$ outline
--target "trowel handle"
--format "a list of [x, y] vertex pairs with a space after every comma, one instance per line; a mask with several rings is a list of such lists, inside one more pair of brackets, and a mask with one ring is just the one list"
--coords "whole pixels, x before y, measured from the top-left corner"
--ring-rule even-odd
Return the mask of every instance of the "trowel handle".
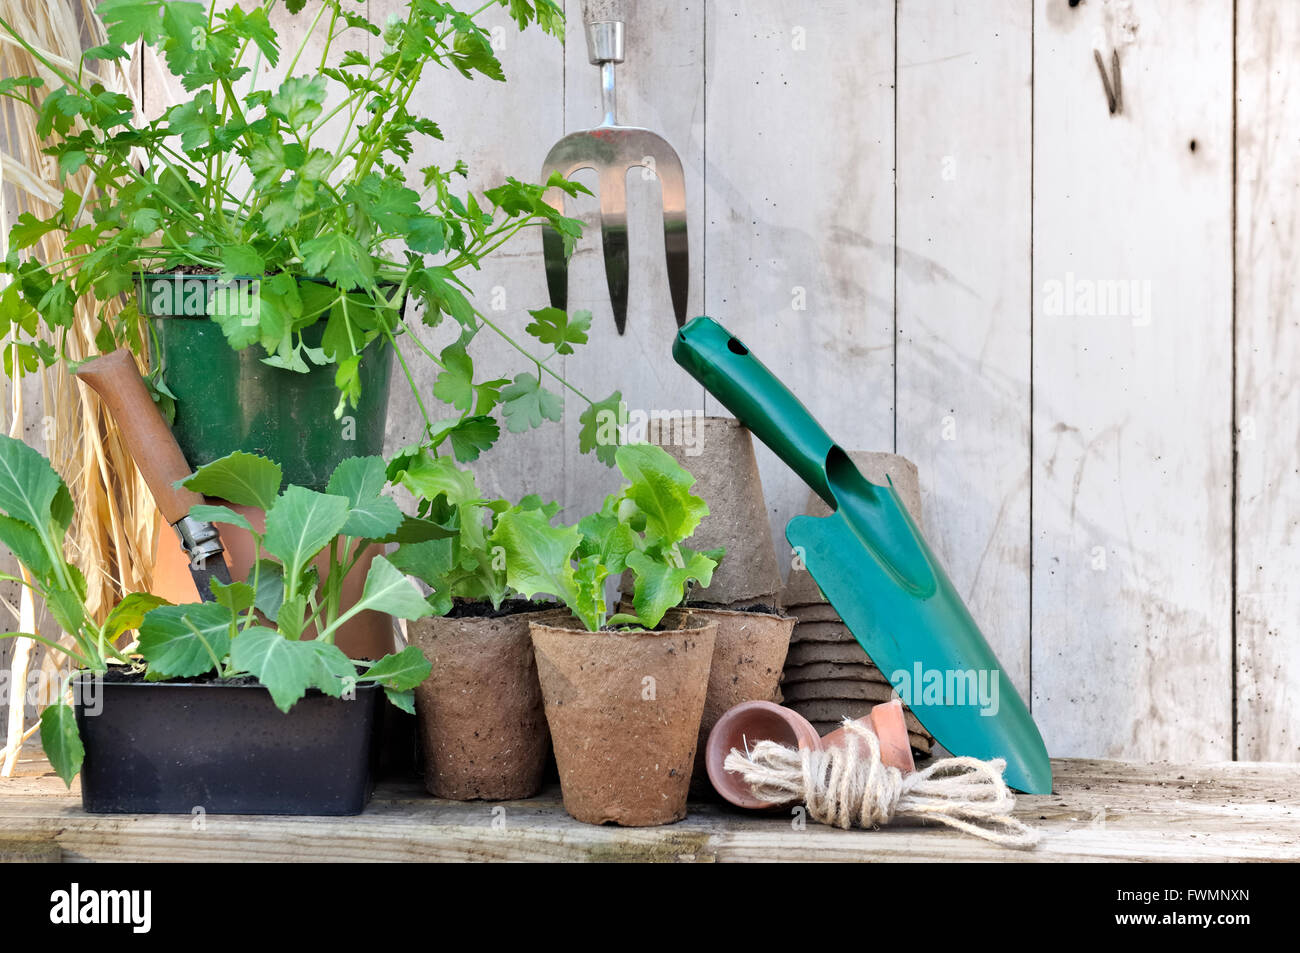
[[147, 390], [130, 351], [124, 348], [86, 362], [75, 375], [97, 392], [117, 425], [127, 449], [149, 488], [160, 511], [170, 525], [186, 517], [192, 506], [205, 502], [203, 496], [197, 492], [175, 487], [174, 483], [189, 476], [191, 470], [175, 438]]
[[807, 409], [741, 341], [710, 317], [700, 316], [691, 320], [678, 332], [672, 351], [675, 359], [755, 435], [789, 466], [832, 508], [837, 506], [829, 487], [826, 468], [828, 455], [835, 444]]
[[624, 0], [583, 0], [582, 10], [590, 64], [603, 65], [609, 63], [622, 63], [624, 59], [624, 39], [626, 15], [626, 5]]

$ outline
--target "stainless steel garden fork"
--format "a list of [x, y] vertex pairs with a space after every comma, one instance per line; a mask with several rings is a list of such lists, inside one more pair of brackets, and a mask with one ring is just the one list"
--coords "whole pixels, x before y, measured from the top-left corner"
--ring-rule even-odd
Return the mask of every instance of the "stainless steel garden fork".
[[[590, 63], [601, 66], [603, 121], [597, 128], [570, 133], [553, 146], [542, 168], [542, 182], [557, 171], [567, 178], [582, 168], [597, 171], [606, 277], [618, 334], [625, 332], [628, 294], [628, 262], [626, 176], [630, 168], [649, 167], [657, 176], [661, 185], [666, 262], [670, 289], [677, 325], [685, 324], [689, 273], [684, 174], [678, 153], [660, 135], [643, 128], [618, 125], [616, 115], [615, 65], [624, 61], [624, 29], [623, 0], [583, 0], [583, 12]], [[550, 301], [553, 306], [567, 311], [568, 266], [561, 236], [547, 225], [543, 229], [543, 250]], [[555, 210], [563, 212], [564, 198], [561, 190], [551, 189], [545, 199]]]

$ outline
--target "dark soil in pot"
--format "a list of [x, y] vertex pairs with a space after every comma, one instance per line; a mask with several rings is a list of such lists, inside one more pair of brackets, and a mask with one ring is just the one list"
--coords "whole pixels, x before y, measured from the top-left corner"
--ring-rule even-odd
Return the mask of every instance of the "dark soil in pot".
[[688, 793], [716, 635], [716, 625], [651, 632], [591, 632], [534, 622], [530, 628], [567, 811], [578, 820], [593, 824], [614, 823], [626, 826], [648, 826], [674, 822], [686, 816]]
[[416, 689], [416, 704], [425, 765], [425, 787], [437, 797], [459, 800], [505, 800], [532, 797], [541, 787], [550, 742], [529, 629], [530, 622], [554, 617], [567, 618], [567, 610], [557, 610], [554, 604], [512, 600], [495, 609], [488, 603], [458, 602], [447, 616], [418, 620], [408, 624], [408, 639], [422, 650], [432, 665], [431, 675]]
[[83, 809], [91, 813], [246, 814], [358, 815], [370, 797], [372, 740], [380, 689], [373, 684], [359, 683], [353, 700], [332, 698], [312, 689], [286, 714], [275, 707], [268, 691], [252, 679], [193, 679], [182, 682], [146, 682], [140, 677], [115, 673], [104, 679], [78, 676], [76, 718], [86, 753], [81, 775]]

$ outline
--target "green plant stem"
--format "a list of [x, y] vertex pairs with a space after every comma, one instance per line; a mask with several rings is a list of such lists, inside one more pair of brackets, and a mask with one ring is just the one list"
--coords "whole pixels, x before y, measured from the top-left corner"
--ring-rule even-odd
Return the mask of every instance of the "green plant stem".
[[74, 650], [57, 642], [32, 633], [18, 632], [5, 632], [0, 634], [0, 639], [17, 638], [28, 638], [45, 646], [49, 649], [57, 650], [84, 668], [90, 668], [91, 664], [87, 659]]

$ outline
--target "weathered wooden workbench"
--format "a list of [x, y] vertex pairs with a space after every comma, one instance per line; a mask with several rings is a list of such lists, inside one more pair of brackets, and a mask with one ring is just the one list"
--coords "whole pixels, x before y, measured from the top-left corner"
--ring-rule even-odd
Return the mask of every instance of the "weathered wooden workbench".
[[1300, 765], [1234, 763], [1190, 765], [1125, 763], [1089, 760], [1055, 760], [1056, 794], [1020, 797], [1016, 814], [1044, 831], [1042, 846], [1030, 852], [1008, 851], [947, 830], [915, 827], [873, 831], [841, 831], [810, 823], [800, 830], [788, 814], [763, 818], [710, 803], [693, 804], [689, 818], [675, 825], [642, 829], [588, 826], [566, 816], [556, 787], [531, 800], [493, 804], [449, 802], [428, 798], [416, 784], [382, 784], [364, 815], [346, 818], [131, 816], [86, 815], [75, 784], [71, 792], [39, 762], [24, 763], [21, 777], [0, 780], [0, 858], [57, 861], [560, 861], [848, 861], [1001, 860], [1024, 861], [1099, 860], [1300, 860]]

